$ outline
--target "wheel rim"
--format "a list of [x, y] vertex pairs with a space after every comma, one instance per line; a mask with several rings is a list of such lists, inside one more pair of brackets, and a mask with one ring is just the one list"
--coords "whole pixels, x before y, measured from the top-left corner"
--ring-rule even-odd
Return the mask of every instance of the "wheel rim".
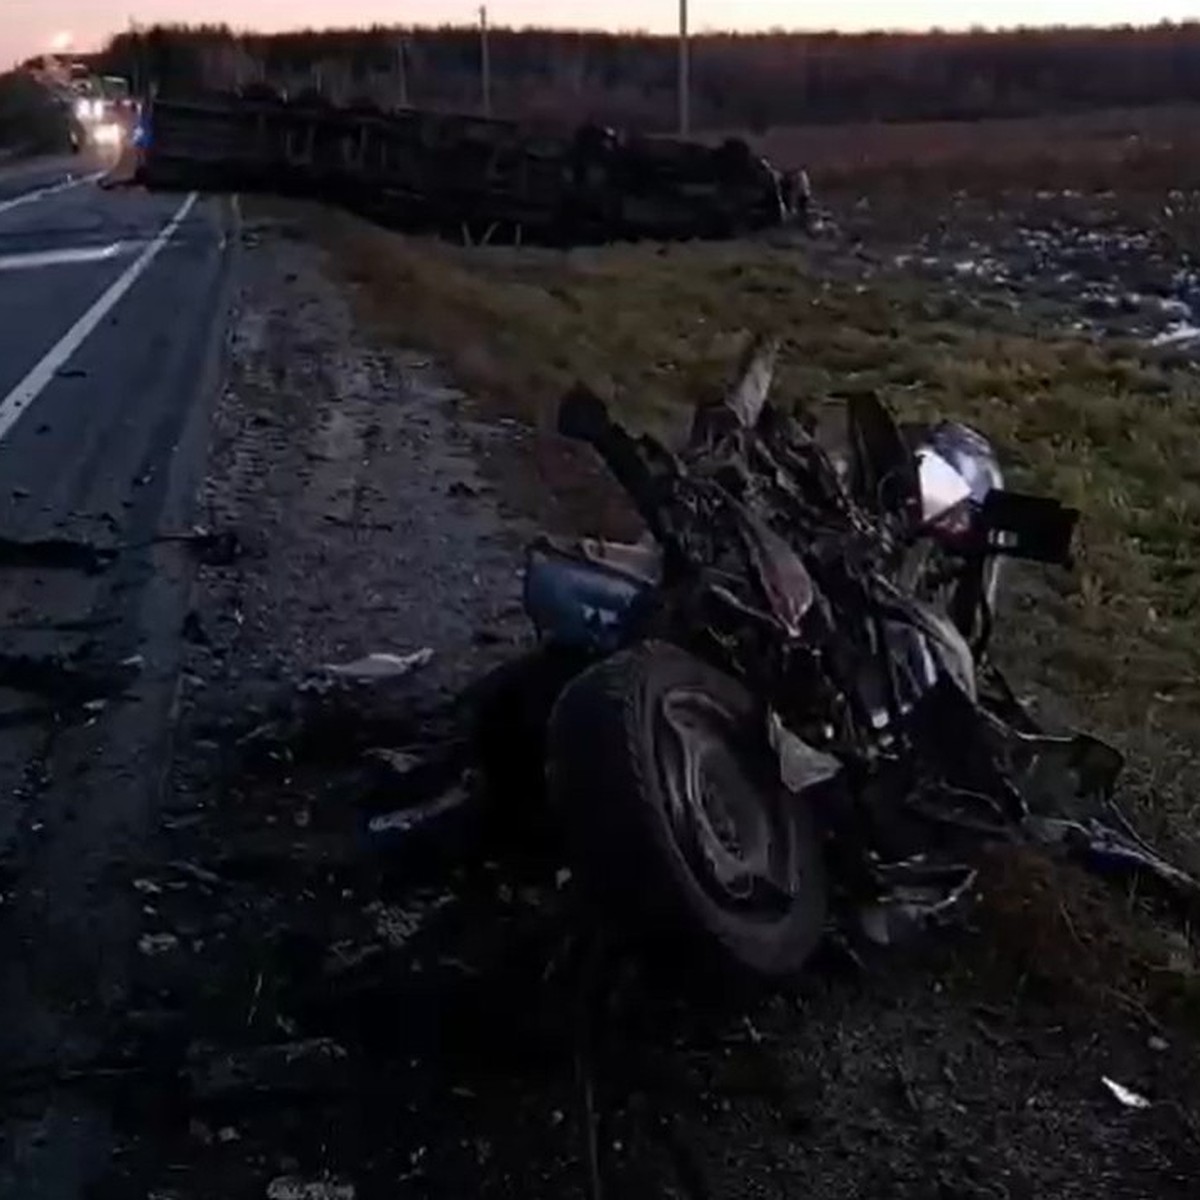
[[654, 726], [654, 761], [674, 838], [699, 885], [722, 907], [776, 914], [786, 911], [800, 891], [800, 873], [795, 826], [780, 802], [779, 790], [764, 785], [743, 744], [742, 721], [709, 692], [678, 687], [664, 694], [657, 705]]

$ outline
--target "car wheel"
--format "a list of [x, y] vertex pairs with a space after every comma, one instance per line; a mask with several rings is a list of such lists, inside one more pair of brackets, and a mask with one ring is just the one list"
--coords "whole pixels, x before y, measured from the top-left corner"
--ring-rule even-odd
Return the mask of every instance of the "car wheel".
[[549, 797], [565, 833], [570, 860], [591, 900], [633, 940], [653, 942], [658, 954], [684, 949], [698, 962], [767, 979], [790, 976], [801, 968], [823, 936], [828, 905], [821, 843], [811, 810], [781, 785], [759, 705], [739, 682], [671, 644], [649, 641], [619, 653], [588, 669], [565, 688], [550, 718], [547, 743]]

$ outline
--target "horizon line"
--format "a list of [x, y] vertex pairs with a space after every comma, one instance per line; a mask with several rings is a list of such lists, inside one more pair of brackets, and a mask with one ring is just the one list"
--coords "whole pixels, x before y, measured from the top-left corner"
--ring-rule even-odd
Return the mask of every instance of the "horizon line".
[[[827, 37], [918, 36], [946, 34], [975, 35], [996, 35], [1020, 33], [1087, 32], [1145, 32], [1157, 29], [1179, 30], [1200, 27], [1199, 15], [1182, 20], [1163, 18], [1154, 21], [1097, 23], [1086, 21], [1058, 21], [1041, 24], [986, 24], [975, 21], [964, 25], [866, 26], [849, 28], [784, 26], [778, 25], [744, 28], [705, 25], [695, 28], [690, 36], [758, 37], [763, 36]], [[320, 26], [301, 24], [267, 28], [239, 27], [223, 21], [214, 23], [160, 22], [141, 24], [134, 22], [107, 35], [110, 39], [133, 30], [146, 31], [157, 29], [197, 32], [226, 30], [233, 35], [266, 37], [304, 34], [365, 33], [375, 31], [475, 31], [479, 25], [471, 22], [410, 22], [331, 25]], [[520, 24], [488, 24], [490, 33], [570, 33], [607, 37], [678, 37], [675, 31], [657, 31], [642, 27], [606, 28], [592, 26], [528, 23]]]

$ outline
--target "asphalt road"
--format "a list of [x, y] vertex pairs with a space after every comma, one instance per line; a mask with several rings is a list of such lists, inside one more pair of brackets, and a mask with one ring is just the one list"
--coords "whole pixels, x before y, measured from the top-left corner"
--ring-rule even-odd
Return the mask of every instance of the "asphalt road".
[[[177, 679], [179, 646], [194, 565], [185, 542], [160, 540], [190, 528], [192, 498], [203, 469], [211, 398], [218, 384], [234, 209], [221, 199], [97, 187], [92, 164], [69, 160], [0, 171], [0, 1114], [0, 1197], [65, 1200], [84, 1195], [111, 1155], [110, 1115], [102, 1097], [79, 1082], [104, 1075], [116, 1017], [127, 1008], [139, 903], [131, 878], [154, 836]], [[7, 540], [66, 539], [79, 562], [56, 563], [44, 546], [31, 552]]]

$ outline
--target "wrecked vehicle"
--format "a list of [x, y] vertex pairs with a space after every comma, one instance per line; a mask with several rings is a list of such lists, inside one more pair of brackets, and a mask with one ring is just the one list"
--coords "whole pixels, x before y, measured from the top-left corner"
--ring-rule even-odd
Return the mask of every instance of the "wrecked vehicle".
[[138, 179], [150, 187], [282, 191], [337, 202], [387, 224], [477, 240], [539, 241], [554, 245], [633, 239], [727, 238], [784, 227], [809, 228], [812, 195], [805, 172], [779, 170], [741, 139], [731, 138], [716, 146], [667, 138], [634, 136], [590, 123], [576, 128], [413, 108], [385, 111], [370, 103], [336, 104], [311, 89], [288, 99], [259, 84], [236, 94], [158, 95], [143, 117], [154, 137], [141, 139]]
[[1022, 840], [1058, 846], [1106, 869], [1135, 869], [1194, 894], [1194, 884], [1143, 846], [1080, 812], [1109, 802], [1122, 758], [1092, 737], [1045, 734], [1017, 700], [986, 653], [1004, 558], [1067, 565], [1079, 511], [1006, 488], [996, 454], [985, 438], [965, 425], [900, 426], [873, 394], [848, 401], [845, 452], [824, 448], [812, 424], [769, 403], [777, 343], [753, 343], [737, 382], [719, 403], [698, 405], [686, 447], [677, 455], [653, 437], [628, 435], [594, 394], [578, 387], [560, 403], [559, 432], [593, 446], [635, 507], [649, 532], [639, 544], [538, 539], [527, 552], [524, 602], [539, 635], [539, 648], [509, 668], [480, 724], [484, 770], [514, 787], [533, 788], [544, 761], [546, 798], [580, 887], [624, 935], [769, 978], [790, 975], [803, 965], [831, 924], [879, 944], [949, 914], [972, 890], [980, 843]]

